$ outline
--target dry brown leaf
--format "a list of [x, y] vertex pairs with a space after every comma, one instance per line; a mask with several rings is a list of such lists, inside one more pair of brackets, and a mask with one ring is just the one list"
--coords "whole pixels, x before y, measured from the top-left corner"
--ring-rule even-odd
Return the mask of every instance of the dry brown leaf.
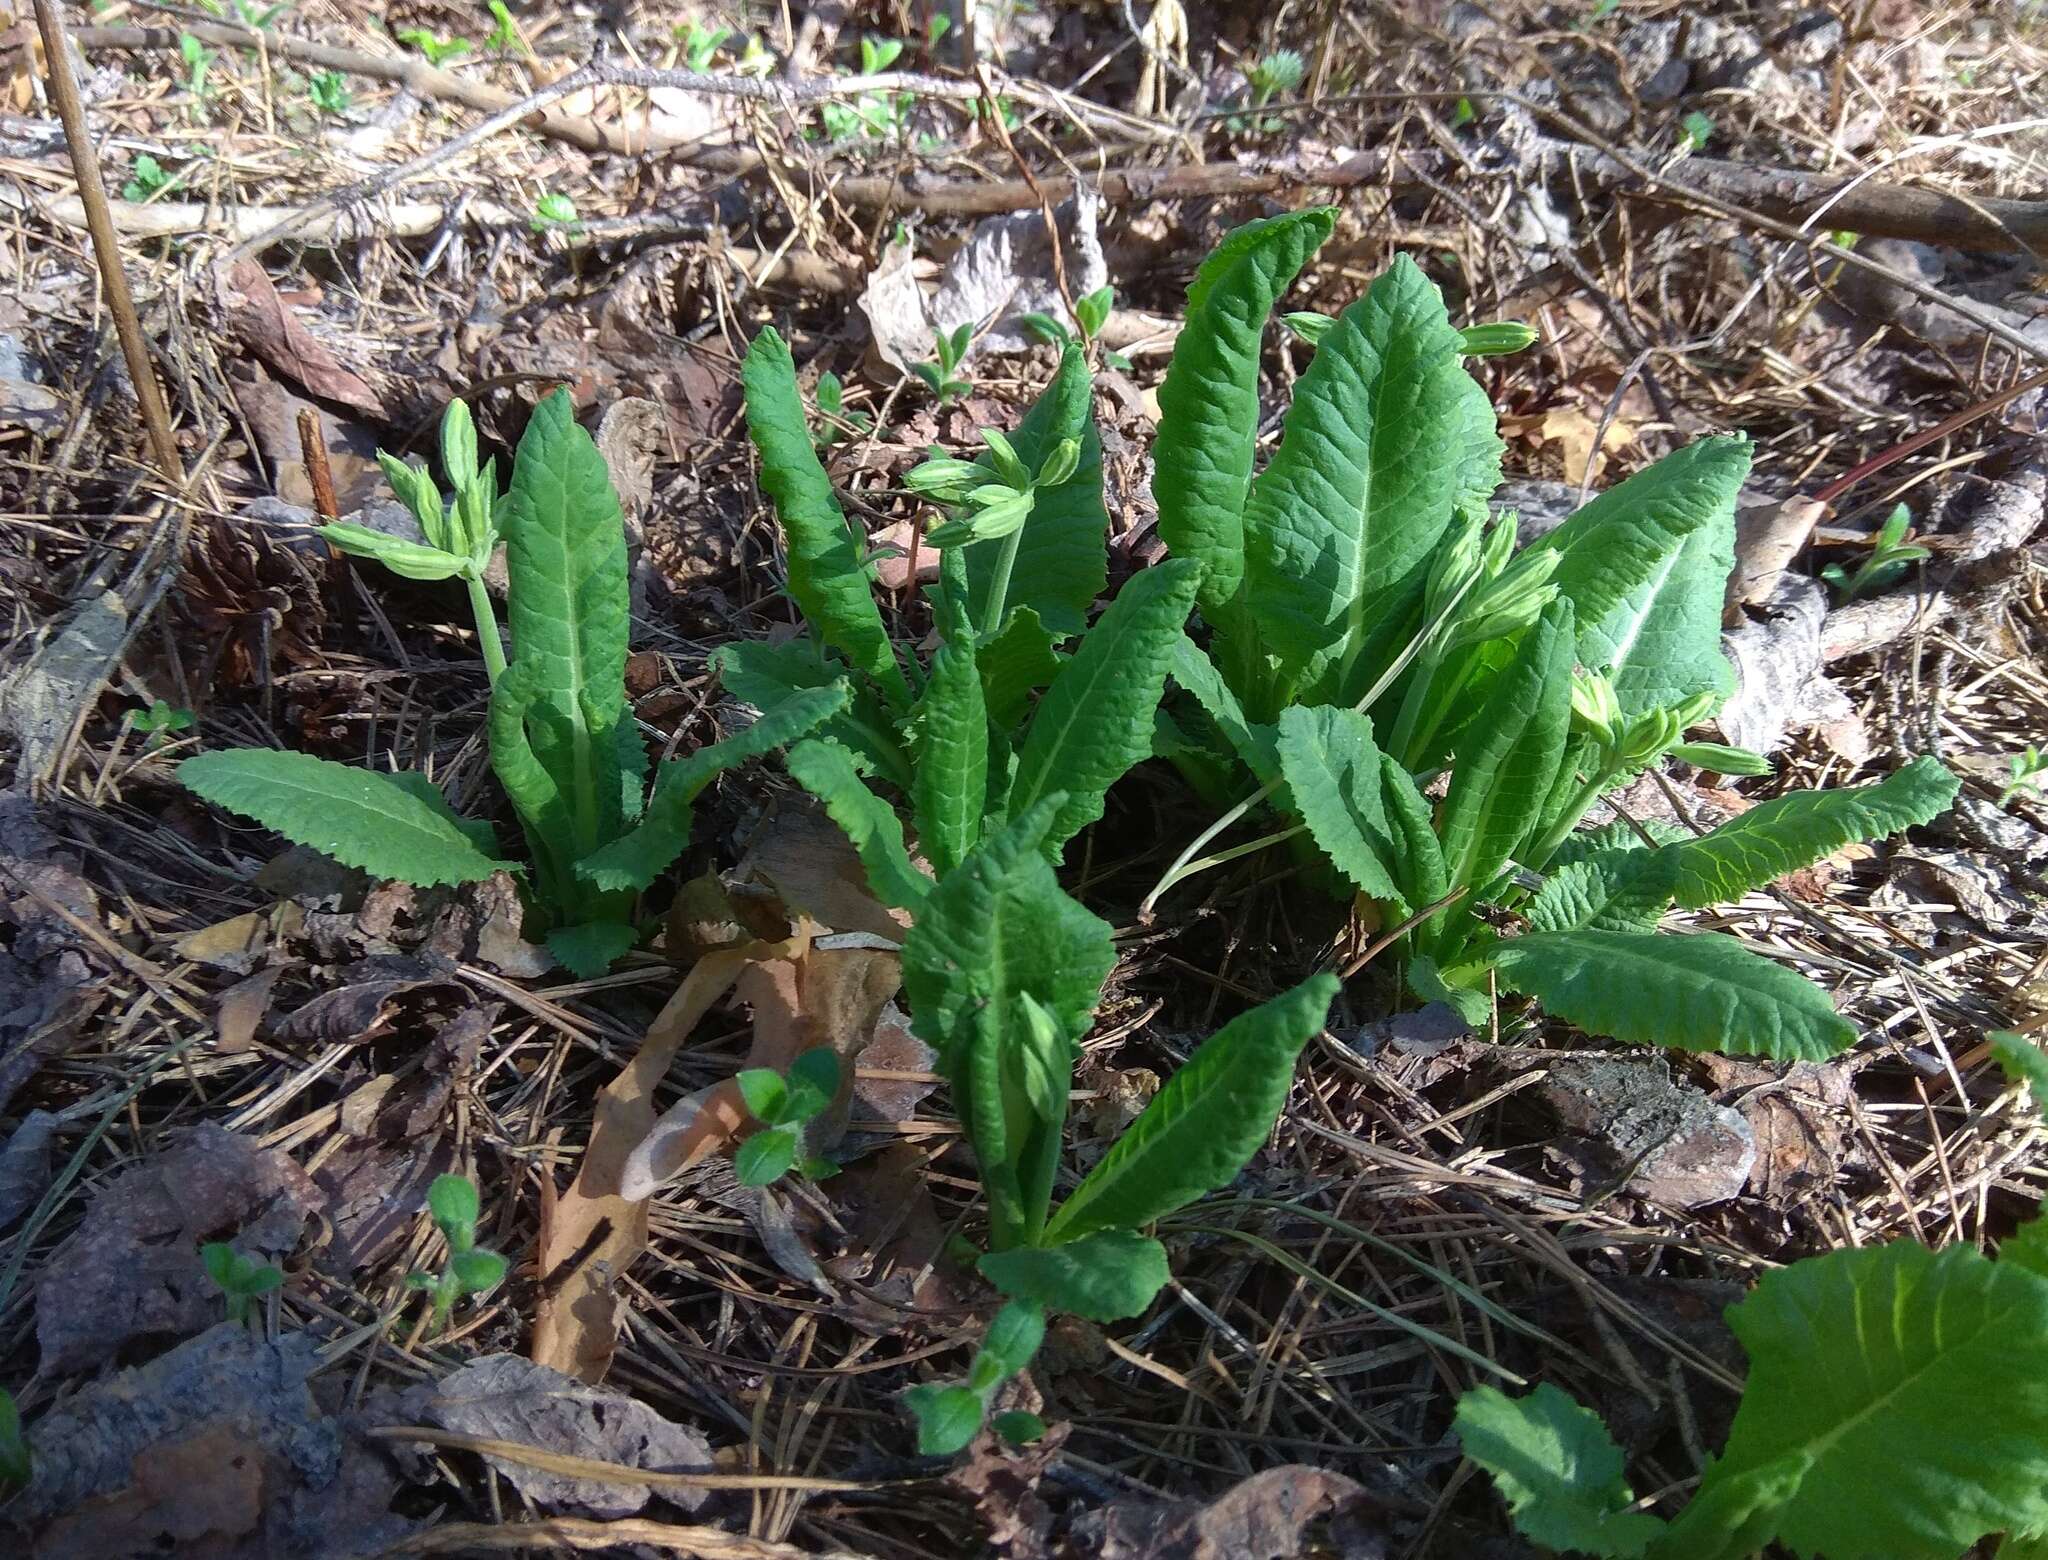
[[317, 340], [279, 296], [267, 274], [255, 260], [244, 258], [216, 274], [223, 317], [235, 337], [272, 369], [320, 398], [351, 406], [382, 422], [390, 419], [381, 397], [357, 374], [343, 366], [326, 346]]
[[246, 1051], [253, 1043], [258, 1030], [269, 1013], [272, 991], [284, 971], [283, 966], [272, 966], [255, 973], [223, 992], [217, 1004], [215, 1017], [218, 1053], [225, 1055]]

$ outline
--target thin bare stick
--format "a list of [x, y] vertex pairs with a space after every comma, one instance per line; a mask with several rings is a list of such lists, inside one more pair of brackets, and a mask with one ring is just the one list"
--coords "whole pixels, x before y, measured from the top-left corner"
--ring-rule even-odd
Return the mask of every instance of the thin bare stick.
[[317, 411], [309, 406], [300, 410], [297, 421], [303, 465], [314, 496], [316, 511], [322, 519], [330, 522], [338, 520], [340, 516], [330, 466]]
[[1468, 887], [1461, 886], [1420, 910], [1380, 936], [1360, 955], [1342, 970], [1340, 978], [1347, 981], [1372, 962], [1399, 938], [1434, 915], [1463, 898], [1469, 891]]
[[71, 68], [70, 49], [61, 16], [52, 0], [33, 0], [44, 48], [49, 92], [64, 131], [106, 300], [157, 463], [172, 487], [182, 490], [186, 477], [169, 416], [130, 293], [92, 139]]

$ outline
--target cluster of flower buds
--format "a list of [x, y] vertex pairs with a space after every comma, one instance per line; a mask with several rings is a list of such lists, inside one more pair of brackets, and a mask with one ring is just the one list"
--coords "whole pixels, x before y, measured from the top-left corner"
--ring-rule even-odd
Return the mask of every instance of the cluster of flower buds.
[[952, 512], [951, 517], [928, 533], [927, 543], [940, 548], [1005, 538], [1022, 528], [1032, 511], [1036, 490], [1056, 486], [1070, 479], [1079, 465], [1079, 447], [1075, 438], [1064, 439], [1046, 456], [1035, 476], [1029, 471], [1007, 437], [993, 429], [981, 429], [996, 480], [990, 481], [990, 466], [938, 454], [913, 469], [904, 480], [911, 491]]
[[497, 545], [495, 457], [478, 467], [476, 431], [467, 406], [459, 400], [450, 402], [441, 425], [442, 465], [455, 490], [452, 500], [445, 501], [430, 473], [381, 450], [376, 455], [395, 493], [415, 518], [426, 540], [425, 545], [350, 523], [332, 523], [322, 528], [322, 536], [345, 553], [372, 558], [402, 577], [430, 581], [473, 576], [480, 577]]
[[[1574, 669], [1571, 696], [1573, 731], [1592, 737], [1601, 750], [1600, 767], [1616, 774], [1640, 770], [1667, 754], [1682, 748], [1683, 733], [1710, 713], [1718, 701], [1713, 692], [1698, 692], [1675, 705], [1628, 717], [1622, 710], [1611, 680], [1605, 673]], [[1711, 750], [1731, 764], [1748, 761], [1759, 767], [1723, 769], [1724, 773], [1763, 773], [1761, 758], [1744, 750], [1698, 743], [1701, 751]]]
[[1425, 588], [1425, 621], [1435, 623], [1443, 613], [1455, 613], [1455, 620], [1442, 630], [1445, 651], [1516, 633], [1534, 623], [1558, 593], [1551, 579], [1561, 556], [1553, 549], [1533, 548], [1515, 556], [1516, 520], [1512, 512], [1504, 513], [1488, 527], [1482, 506], [1470, 506], [1453, 523], [1459, 532], [1435, 560]]

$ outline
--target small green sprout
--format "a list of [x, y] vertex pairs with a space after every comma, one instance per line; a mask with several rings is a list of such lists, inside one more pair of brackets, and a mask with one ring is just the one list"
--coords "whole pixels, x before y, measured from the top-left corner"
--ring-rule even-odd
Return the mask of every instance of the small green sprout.
[[874, 429], [873, 419], [863, 412], [846, 410], [843, 385], [838, 376], [828, 371], [820, 375], [815, 392], [815, 401], [820, 414], [820, 427], [814, 443], [820, 451], [828, 449], [845, 437], [849, 430], [858, 435], [865, 435]]
[[480, 1208], [479, 1194], [473, 1182], [461, 1175], [445, 1174], [436, 1178], [428, 1193], [428, 1211], [448, 1244], [449, 1260], [441, 1274], [414, 1273], [405, 1278], [406, 1287], [429, 1292], [433, 1305], [431, 1328], [437, 1333], [446, 1326], [456, 1301], [464, 1296], [486, 1294], [504, 1281], [509, 1265], [505, 1256], [474, 1244]]
[[1843, 600], [1853, 600], [1866, 593], [1887, 587], [1903, 575], [1911, 563], [1927, 559], [1931, 554], [1927, 547], [1903, 543], [1912, 519], [1907, 505], [1900, 504], [1889, 515], [1873, 539], [1871, 551], [1853, 573], [1836, 564], [1831, 564], [1822, 569], [1822, 578], [1842, 594]]
[[261, 31], [267, 30], [277, 18], [290, 8], [290, 0], [281, 0], [266, 7], [253, 3], [249, 0], [234, 0], [232, 11], [217, 0], [199, 0], [200, 7], [212, 15], [224, 19], [230, 16], [241, 25], [252, 30]]
[[565, 195], [551, 192], [543, 196], [536, 204], [528, 225], [534, 233], [543, 234], [558, 232], [572, 234], [580, 231], [582, 226], [573, 201]]
[[951, 15], [943, 11], [938, 11], [931, 16], [927, 24], [927, 49], [935, 49], [951, 30], [953, 24]]
[[[1241, 67], [1251, 94], [1252, 108], [1263, 109], [1274, 96], [1292, 93], [1300, 86], [1306, 75], [1306, 64], [1301, 54], [1293, 50], [1277, 50]], [[1227, 127], [1235, 134], [1250, 131], [1273, 132], [1282, 128], [1282, 121], [1276, 116], [1255, 117], [1233, 115], [1226, 120]]]
[[1114, 287], [1105, 286], [1074, 301], [1075, 321], [1079, 328], [1079, 334], [1051, 314], [1040, 311], [1030, 311], [1018, 317], [1024, 328], [1038, 340], [1063, 350], [1068, 346], [1087, 343], [1099, 334], [1113, 309]]
[[415, 48], [436, 68], [471, 51], [472, 45], [466, 38], [443, 39], [425, 28], [407, 28], [395, 32], [396, 39]]
[[935, 345], [935, 357], [932, 361], [912, 365], [912, 371], [931, 391], [943, 407], [972, 389], [971, 381], [960, 376], [957, 371], [965, 355], [973, 334], [972, 322], [966, 322], [950, 333], [938, 332]]
[[1696, 152], [1704, 150], [1714, 134], [1714, 127], [1710, 118], [1698, 110], [1693, 110], [1684, 115], [1680, 122], [1681, 135], [1688, 151]]
[[[918, 1428], [918, 1454], [926, 1456], [950, 1456], [962, 1450], [982, 1427], [990, 1401], [1004, 1383], [1027, 1367], [1042, 1342], [1045, 1331], [1044, 1307], [1033, 1301], [1012, 1300], [998, 1312], [972, 1362], [965, 1383], [923, 1383], [906, 1391], [902, 1397]], [[1021, 1443], [1041, 1437], [1046, 1427], [1036, 1415], [1016, 1411], [997, 1416], [994, 1427], [1007, 1439]]]
[[338, 117], [346, 113], [352, 103], [352, 95], [347, 78], [342, 72], [329, 70], [316, 73], [307, 80], [307, 97], [318, 111], [331, 117]]
[[714, 27], [693, 21], [676, 29], [676, 37], [684, 44], [684, 63], [689, 71], [701, 74], [708, 71], [718, 50], [732, 34], [732, 28], [720, 26]]
[[258, 1261], [239, 1252], [226, 1242], [211, 1242], [200, 1247], [201, 1259], [207, 1273], [226, 1298], [228, 1321], [245, 1325], [252, 1315], [253, 1303], [258, 1296], [282, 1287], [285, 1275], [275, 1265]]
[[758, 78], [766, 77], [774, 68], [774, 57], [758, 34], [749, 35], [745, 48], [733, 70], [739, 75]]
[[1026, 467], [1006, 436], [991, 428], [980, 429], [1000, 481], [988, 482], [988, 472], [977, 464], [938, 453], [906, 475], [906, 486], [951, 514], [927, 535], [928, 545], [941, 548], [1002, 539], [1018, 532], [1032, 514], [1037, 488], [1054, 488], [1068, 481], [1079, 467], [1079, 443], [1072, 437], [1064, 439], [1045, 456], [1035, 477]]
[[6, 1494], [26, 1486], [31, 1480], [33, 1468], [29, 1446], [22, 1426], [18, 1408], [10, 1393], [0, 1388], [0, 1494]]
[[1462, 96], [1456, 100], [1451, 120], [1452, 128], [1460, 128], [1475, 121], [1477, 117], [1477, 111], [1470, 98]]
[[493, 29], [484, 40], [485, 50], [498, 53], [531, 53], [504, 0], [487, 0], [487, 7], [494, 21]]
[[122, 187], [121, 194], [123, 199], [130, 202], [144, 202], [154, 198], [172, 185], [173, 175], [150, 153], [139, 153], [135, 160], [131, 176]]
[[[742, 1185], [762, 1187], [772, 1184], [796, 1166], [803, 1126], [827, 1109], [836, 1095], [840, 1080], [840, 1062], [832, 1049], [819, 1047], [805, 1052], [793, 1061], [786, 1077], [768, 1068], [746, 1069], [736, 1079], [745, 1105], [762, 1127], [744, 1142], [735, 1157], [735, 1172]], [[804, 1173], [818, 1180], [817, 1170], [833, 1173], [838, 1167], [814, 1158], [804, 1161]]]
[[861, 39], [861, 74], [870, 76], [879, 74], [889, 69], [901, 55], [905, 46], [903, 40], [867, 35]]
[[207, 49], [197, 37], [190, 33], [180, 33], [179, 38], [180, 54], [187, 68], [187, 90], [203, 105], [212, 95], [207, 79], [211, 64], [217, 56], [217, 51]]
[[133, 729], [147, 735], [151, 749], [161, 745], [174, 733], [190, 730], [195, 724], [194, 713], [188, 709], [169, 705], [165, 700], [157, 699], [144, 709], [130, 709], [125, 716], [126, 723]]
[[2042, 778], [2048, 775], [2048, 755], [2044, 755], [2036, 745], [2028, 744], [2021, 753], [2009, 757], [2008, 764], [2011, 781], [2000, 794], [1998, 805], [2003, 809], [2016, 795], [2025, 795], [2037, 801], [2043, 797]]

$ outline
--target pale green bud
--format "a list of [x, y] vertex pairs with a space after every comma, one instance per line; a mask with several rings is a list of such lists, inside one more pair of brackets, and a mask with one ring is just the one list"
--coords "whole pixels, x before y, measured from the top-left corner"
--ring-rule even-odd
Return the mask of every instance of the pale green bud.
[[941, 456], [924, 462], [907, 473], [904, 480], [907, 487], [921, 496], [939, 502], [957, 502], [975, 487], [986, 481], [987, 472], [975, 463], [957, 458]]
[[1765, 756], [1744, 748], [1714, 743], [1682, 743], [1671, 750], [1673, 756], [1698, 768], [1727, 776], [1754, 777], [1769, 774], [1771, 765]]
[[997, 473], [1005, 483], [1019, 490], [1028, 489], [1031, 484], [1030, 475], [1008, 438], [997, 430], [985, 428], [980, 430], [980, 435], [990, 450]]
[[1425, 622], [1432, 623], [1460, 597], [1479, 569], [1484, 512], [1476, 507], [1462, 509], [1452, 522], [1452, 533], [1440, 544], [1426, 583], [1424, 602]]
[[1078, 468], [1079, 446], [1077, 439], [1070, 437], [1062, 440], [1045, 459], [1040, 468], [1035, 486], [1044, 487], [1055, 487], [1069, 480]]
[[414, 467], [379, 449], [377, 458], [395, 494], [413, 515], [430, 545], [436, 549], [447, 550], [451, 538], [441, 495], [430, 474], [423, 469]]
[[478, 440], [470, 411], [465, 403], [458, 399], [450, 402], [444, 412], [440, 430], [440, 442], [442, 462], [446, 476], [458, 493], [472, 483], [477, 475]]
[[1282, 321], [1286, 328], [1299, 339], [1312, 346], [1317, 345], [1337, 323], [1336, 318], [1314, 311], [1297, 311], [1283, 314]]
[[1570, 691], [1573, 727], [1592, 736], [1604, 746], [1617, 747], [1622, 716], [1612, 683], [1604, 673], [1575, 667]]
[[1461, 352], [1465, 355], [1502, 355], [1523, 351], [1538, 340], [1538, 332], [1526, 324], [1518, 322], [1496, 322], [1465, 327], [1461, 332], [1462, 341]]

